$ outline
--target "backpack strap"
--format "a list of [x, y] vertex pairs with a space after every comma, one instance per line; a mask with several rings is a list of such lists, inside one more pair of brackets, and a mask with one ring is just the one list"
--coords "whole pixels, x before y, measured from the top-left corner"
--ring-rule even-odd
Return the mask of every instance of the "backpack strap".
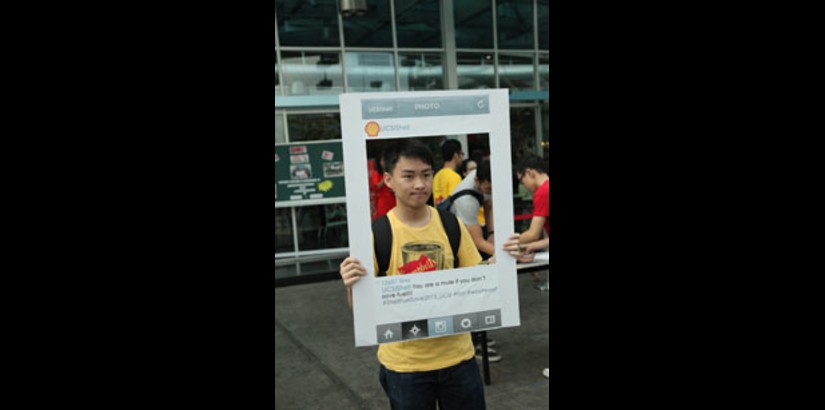
[[435, 207], [441, 210], [451, 210], [453, 207], [457, 199], [465, 195], [472, 195], [478, 202], [481, 207], [484, 202], [483, 194], [473, 189], [464, 189], [456, 192], [446, 198]]
[[452, 195], [453, 203], [460, 197], [466, 195], [471, 195], [478, 201], [480, 205], [483, 204], [484, 200], [483, 194], [473, 189], [467, 189], [456, 192]]
[[378, 264], [378, 271], [377, 276], [381, 277], [386, 275], [388, 269], [392, 243], [392, 233], [389, 221], [386, 214], [373, 221], [372, 225], [374, 253]]
[[460, 245], [461, 235], [460, 229], [457, 218], [455, 215], [448, 211], [439, 209], [438, 211], [443, 226], [448, 237], [453, 254], [454, 260], [454, 268], [459, 267], [459, 261], [458, 250]]

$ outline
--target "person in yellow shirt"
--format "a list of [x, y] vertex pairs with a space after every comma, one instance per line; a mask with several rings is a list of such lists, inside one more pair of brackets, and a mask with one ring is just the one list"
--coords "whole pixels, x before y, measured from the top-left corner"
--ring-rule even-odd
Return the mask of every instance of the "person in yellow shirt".
[[444, 162], [443, 167], [436, 173], [432, 182], [433, 205], [437, 205], [451, 194], [456, 186], [462, 181], [462, 176], [455, 170], [461, 165], [464, 154], [461, 149], [461, 145], [459, 141], [455, 140], [446, 140], [442, 145], [441, 149]]
[[[385, 183], [396, 194], [396, 206], [387, 213], [393, 237], [386, 275], [415, 274], [422, 272], [452, 268], [456, 257], [458, 257], [458, 267], [475, 266], [482, 260], [464, 224], [459, 220], [460, 240], [457, 255], [454, 255], [438, 211], [428, 204], [433, 184], [433, 157], [426, 145], [414, 139], [403, 139], [385, 151]], [[480, 410], [485, 408], [483, 385], [470, 333], [461, 333], [441, 337], [416, 339], [379, 345], [377, 356], [379, 363], [379, 379], [393, 409], [435, 409], [438, 402], [439, 408]], [[348, 305], [352, 308], [352, 287], [367, 272], [360, 261], [350, 255], [341, 263], [339, 272], [347, 291]], [[407, 261], [400, 249], [410, 242], [420, 242], [438, 250], [432, 260], [426, 255]], [[378, 264], [374, 255], [373, 265], [378, 272]]]

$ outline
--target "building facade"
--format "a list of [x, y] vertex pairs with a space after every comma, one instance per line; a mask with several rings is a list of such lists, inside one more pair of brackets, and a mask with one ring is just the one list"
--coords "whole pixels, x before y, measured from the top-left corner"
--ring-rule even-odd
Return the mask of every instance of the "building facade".
[[[510, 89], [510, 114], [513, 162], [529, 152], [547, 157], [549, 146], [548, 104], [549, 58], [549, 0], [370, 0], [340, 4], [365, 3], [367, 7], [357, 13], [341, 12], [337, 0], [276, 0], [275, 65], [275, 149], [307, 143], [333, 147], [341, 141], [338, 95], [345, 92], [370, 92], [502, 88]], [[296, 201], [280, 200], [276, 187], [275, 257], [278, 275], [308, 275], [333, 270], [348, 251], [345, 200], [343, 196]], [[458, 136], [466, 153], [485, 148], [486, 141], [469, 136]], [[517, 213], [524, 208], [526, 198], [514, 197]], [[440, 152], [436, 152], [436, 168], [440, 166]], [[276, 182], [284, 177], [276, 172]]]

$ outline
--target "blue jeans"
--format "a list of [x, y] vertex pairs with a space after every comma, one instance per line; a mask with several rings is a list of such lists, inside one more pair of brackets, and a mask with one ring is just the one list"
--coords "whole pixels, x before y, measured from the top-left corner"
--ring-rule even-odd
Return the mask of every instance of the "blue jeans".
[[390, 401], [392, 410], [435, 410], [437, 402], [439, 410], [485, 410], [485, 401], [482, 380], [476, 360], [472, 358], [454, 366], [439, 370], [420, 372], [401, 373], [390, 370], [381, 365], [379, 375], [381, 384]]

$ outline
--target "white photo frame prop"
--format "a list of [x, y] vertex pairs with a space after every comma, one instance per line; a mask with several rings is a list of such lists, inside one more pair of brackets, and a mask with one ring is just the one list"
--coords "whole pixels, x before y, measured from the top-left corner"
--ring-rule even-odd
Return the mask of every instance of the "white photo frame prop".
[[374, 267], [368, 181], [366, 141], [388, 138], [423, 137], [477, 133], [487, 133], [489, 137], [494, 220], [496, 229], [495, 248], [500, 250], [509, 233], [514, 232], [509, 111], [509, 96], [507, 89], [410, 92], [364, 93], [347, 93], [339, 96], [344, 157], [348, 228], [350, 255], [361, 261], [368, 273], [353, 286], [353, 309], [355, 346], [365, 346], [515, 326], [520, 325], [516, 260], [504, 251], [497, 252], [494, 264], [435, 271], [416, 274], [375, 277]]

